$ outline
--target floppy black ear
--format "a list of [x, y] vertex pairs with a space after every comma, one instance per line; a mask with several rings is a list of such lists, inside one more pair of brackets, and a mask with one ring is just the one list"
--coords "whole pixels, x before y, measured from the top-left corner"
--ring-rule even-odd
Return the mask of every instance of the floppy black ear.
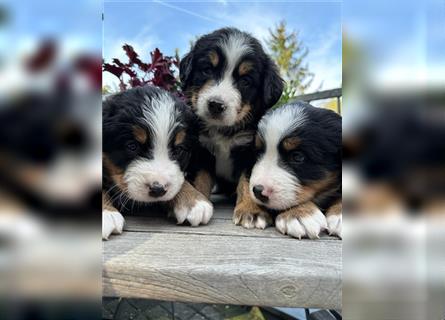
[[278, 69], [274, 62], [268, 57], [266, 58], [265, 67], [263, 87], [263, 95], [264, 101], [266, 108], [272, 107], [280, 98], [283, 91], [284, 84], [283, 80], [280, 76]]
[[182, 58], [180, 62], [179, 71], [180, 78], [181, 84], [181, 88], [184, 90], [187, 86], [191, 73], [192, 69], [192, 64], [193, 56], [192, 51], [191, 51]]

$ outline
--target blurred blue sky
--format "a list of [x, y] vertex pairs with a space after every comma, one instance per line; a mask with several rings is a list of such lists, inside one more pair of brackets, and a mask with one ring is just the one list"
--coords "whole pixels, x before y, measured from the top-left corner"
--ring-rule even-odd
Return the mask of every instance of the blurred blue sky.
[[35, 47], [40, 42], [42, 38], [51, 38], [57, 41], [62, 49], [73, 54], [77, 52], [93, 51], [99, 54], [102, 46], [102, 24], [101, 20], [102, 6], [102, 2], [98, 0], [58, 1], [50, 0], [34, 0], [18, 1], [6, 0], [4, 4], [8, 17], [8, 21], [5, 27], [5, 32], [0, 32], [0, 40], [2, 44], [7, 44], [8, 52], [12, 54], [20, 54]]
[[[144, 59], [148, 59], [150, 51], [157, 47], [167, 55], [173, 55], [176, 47], [180, 50], [181, 57], [189, 50], [190, 40], [221, 27], [232, 26], [251, 33], [263, 42], [269, 34], [268, 29], [273, 27], [281, 20], [286, 20], [289, 30], [298, 30], [300, 38], [309, 50], [307, 60], [310, 70], [316, 75], [310, 91], [316, 90], [321, 85], [324, 90], [341, 86], [341, 17], [342, 13], [341, 2], [266, 2], [262, 1], [244, 2], [230, 2], [226, 1], [210, 2], [161, 2], [107, 1], [104, 5], [105, 18], [104, 23], [104, 57], [107, 62], [116, 57], [126, 59], [121, 47], [125, 42], [131, 44]], [[110, 74], [104, 73], [104, 84], [116, 83], [114, 77]]]

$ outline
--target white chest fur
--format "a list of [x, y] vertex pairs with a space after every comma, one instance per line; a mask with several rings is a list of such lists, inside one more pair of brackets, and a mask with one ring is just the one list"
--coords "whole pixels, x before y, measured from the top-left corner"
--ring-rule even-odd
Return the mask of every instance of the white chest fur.
[[217, 132], [210, 131], [208, 135], [200, 135], [200, 141], [202, 145], [214, 155], [216, 162], [216, 175], [230, 181], [235, 181], [233, 174], [234, 163], [231, 154], [232, 150], [237, 147], [250, 144], [254, 138], [254, 131], [249, 131], [241, 132], [230, 137], [228, 137]]

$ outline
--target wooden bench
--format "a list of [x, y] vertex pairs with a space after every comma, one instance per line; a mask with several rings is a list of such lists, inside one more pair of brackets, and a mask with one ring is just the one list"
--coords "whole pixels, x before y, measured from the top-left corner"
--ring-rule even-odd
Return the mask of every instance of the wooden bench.
[[127, 217], [123, 235], [113, 236], [103, 243], [103, 295], [110, 297], [127, 297], [189, 302], [198, 302], [249, 305], [340, 309], [342, 280], [341, 256], [342, 244], [339, 239], [323, 235], [320, 240], [297, 240], [282, 235], [272, 227], [262, 230], [249, 230], [233, 225], [231, 219], [233, 207], [223, 197], [215, 197], [215, 215], [208, 225], [199, 227], [179, 226], [165, 217]]

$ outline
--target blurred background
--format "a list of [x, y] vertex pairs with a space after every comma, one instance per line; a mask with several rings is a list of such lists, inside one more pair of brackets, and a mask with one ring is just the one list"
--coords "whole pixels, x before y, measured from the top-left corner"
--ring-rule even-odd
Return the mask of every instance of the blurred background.
[[[0, 210], [0, 319], [80, 319], [101, 317], [101, 243], [100, 236], [101, 130], [101, 95], [119, 91], [121, 87], [137, 85], [136, 81], [159, 81], [175, 89], [175, 60], [184, 55], [195, 37], [217, 27], [234, 23], [258, 37], [281, 64], [281, 70], [291, 86], [286, 89], [282, 102], [306, 94], [344, 87], [341, 102], [344, 144], [343, 194], [345, 211], [343, 249], [343, 318], [348, 319], [445, 319], [445, 234], [444, 229], [445, 193], [445, 4], [443, 0], [415, 1], [351, 1], [322, 3], [332, 9], [323, 11], [319, 2], [306, 2], [298, 10], [289, 3], [220, 1], [216, 4], [157, 1], [148, 3], [151, 9], [144, 16], [141, 10], [131, 9], [125, 1], [102, 2], [97, 0], [67, 1], [31, 1], [0, 2]], [[158, 48], [166, 60], [172, 76], [161, 80], [142, 74], [138, 63], [129, 60], [123, 44], [129, 44], [145, 64], [158, 56], [149, 53]], [[337, 97], [313, 103], [340, 112]], [[115, 59], [133, 65], [136, 77], [112, 67], [120, 67]], [[102, 58], [111, 67], [101, 75]], [[237, 17], [231, 13], [235, 8], [244, 15]], [[294, 59], [282, 59], [290, 50]], [[168, 16], [182, 14], [176, 21]], [[182, 29], [181, 35], [171, 31]], [[344, 37], [339, 38], [341, 26]], [[140, 25], [137, 29], [130, 22]]]
[[344, 208], [343, 283], [343, 315], [345, 319], [444, 319], [445, 297], [444, 219], [445, 209], [445, 68], [444, 60], [445, 46], [445, 1], [411, 1], [387, 1], [343, 2], [343, 200]]
[[98, 1], [1, 1], [0, 6], [0, 255], [0, 319], [75, 319], [100, 317], [101, 269], [100, 215], [101, 199], [101, 91], [102, 3]]

